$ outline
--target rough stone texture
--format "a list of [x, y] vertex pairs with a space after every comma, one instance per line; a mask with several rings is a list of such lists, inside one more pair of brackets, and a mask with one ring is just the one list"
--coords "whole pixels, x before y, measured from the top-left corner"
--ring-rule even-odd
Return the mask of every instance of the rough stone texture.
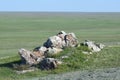
[[49, 37], [49, 38], [44, 44], [44, 45], [46, 48], [53, 47], [58, 48], [62, 48], [62, 39], [60, 37], [56, 36], [51, 36], [53, 37]]
[[38, 63], [36, 62], [37, 58], [32, 52], [22, 48], [23, 49], [18, 50], [20, 51], [18, 52], [21, 58], [23, 64], [27, 64], [32, 65]]
[[[37, 47], [32, 51], [27, 50], [22, 48], [22, 49], [19, 50], [19, 53], [21, 57], [22, 63], [31, 65], [38, 64], [40, 62], [43, 69], [48, 69], [46, 68], [51, 69], [56, 68], [57, 66], [58, 61], [56, 59], [50, 58], [44, 58], [48, 56], [46, 55], [53, 55], [58, 53], [64, 50], [65, 47], [76, 47], [78, 45], [78, 41], [76, 35], [73, 33], [67, 33], [63, 31], [60, 31], [59, 33], [54, 36], [48, 38], [48, 40], [42, 45], [44, 46], [38, 47]], [[97, 52], [104, 48], [104, 45], [103, 44], [99, 44], [95, 43], [92, 41], [86, 40], [83, 44], [82, 42], [83, 46], [89, 46], [87, 47], [93, 51], [91, 52]], [[83, 52], [87, 54], [89, 53]]]
[[[45, 57], [43, 52], [41, 52], [41, 48], [39, 51], [32, 51], [34, 52], [21, 48], [23, 49], [18, 50], [20, 51], [18, 52], [21, 58], [22, 62], [22, 64], [27, 64], [31, 65], [38, 64], [41, 60], [42, 62], [43, 58], [45, 58]], [[43, 47], [42, 46], [42, 48], [43, 48]], [[43, 50], [44, 52], [44, 49]]]
[[69, 33], [67, 34], [66, 32], [62, 31], [60, 32], [56, 35], [48, 38], [48, 39], [44, 44], [45, 47], [49, 48], [50, 47], [59, 48], [63, 49], [65, 47], [75, 47], [78, 43], [78, 41], [74, 33]]
[[43, 46], [40, 47], [36, 47], [33, 51], [33, 54], [35, 54], [35, 56], [40, 57], [44, 57], [45, 52], [46, 54], [47, 48]]
[[61, 31], [57, 34], [58, 38], [59, 36], [63, 41], [66, 34], [67, 36], [67, 33], [63, 31]]
[[74, 33], [68, 33], [65, 37], [66, 46], [69, 47], [73, 47], [77, 46], [78, 42], [78, 41]]
[[94, 41], [85, 40], [85, 42], [81, 43], [82, 46], [86, 46], [91, 50], [93, 51], [91, 52], [97, 52], [101, 51], [101, 48], [102, 50], [105, 46], [104, 45], [100, 43], [100, 44], [93, 42]]
[[51, 58], [45, 58], [39, 63], [41, 64], [39, 64], [41, 69], [44, 70], [54, 69], [57, 68], [58, 64], [59, 61], [57, 59]]
[[[22, 48], [22, 49], [19, 50], [19, 53], [21, 57], [22, 63], [22, 64], [26, 64], [31, 65], [39, 64], [41, 69], [43, 70], [46, 69], [46, 70], [53, 69], [57, 68], [58, 65], [62, 63], [62, 62], [57, 60], [57, 59], [52, 58], [48, 58], [42, 57], [38, 55], [40, 53], [37, 53], [37, 55], [33, 52], [32, 54], [32, 52]], [[37, 52], [37, 51], [36, 50], [36, 52]]]
[[48, 38], [48, 40], [42, 45], [47, 48], [47, 50], [43, 52], [48, 52], [44, 54], [55, 54], [60, 52], [63, 51], [64, 48], [67, 47], [74, 47], [78, 45], [78, 41], [77, 38], [74, 33], [67, 33], [69, 34], [65, 33], [67, 32], [61, 31], [56, 35]]
[[[61, 62], [59, 63], [59, 61], [53, 58], [46, 58], [48, 54], [52, 55], [56, 54], [64, 50], [65, 47], [76, 47], [78, 44], [78, 40], [75, 34], [73, 33], [67, 33], [63, 31], [60, 31], [59, 33], [54, 36], [48, 38], [48, 40], [42, 45], [44, 46], [38, 47], [37, 47], [32, 51], [27, 50], [22, 48], [22, 49], [19, 50], [19, 53], [21, 57], [22, 63], [32, 65], [40, 63], [41, 68], [44, 69], [52, 69], [56, 68], [58, 64], [62, 63]], [[93, 52], [97, 52], [104, 48], [104, 45], [102, 44], [97, 44], [92, 41], [87, 40], [83, 43], [81, 43], [85, 46], [89, 46], [87, 47], [93, 51]]]

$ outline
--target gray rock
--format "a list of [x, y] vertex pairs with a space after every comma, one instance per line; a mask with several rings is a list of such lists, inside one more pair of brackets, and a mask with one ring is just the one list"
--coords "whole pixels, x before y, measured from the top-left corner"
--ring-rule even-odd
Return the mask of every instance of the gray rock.
[[68, 33], [68, 34], [63, 31], [60, 32], [56, 35], [48, 38], [48, 39], [44, 44], [44, 46], [48, 48], [51, 47], [59, 48], [70, 47], [76, 47], [74, 46], [78, 45], [78, 41], [77, 38], [74, 33]]
[[56, 36], [51, 36], [53, 37], [49, 37], [48, 39], [44, 44], [44, 45], [46, 48], [53, 47], [58, 48], [62, 48], [62, 39], [60, 37]]
[[[56, 62], [59, 62], [57, 61], [53, 59], [53, 60], [48, 58], [48, 59], [45, 58], [47, 54], [48, 56], [49, 54], [52, 55], [56, 54], [62, 51], [64, 51], [62, 50], [66, 47], [75, 47], [78, 43], [78, 41], [74, 33], [68, 33], [68, 35], [65, 31], [61, 31], [56, 35], [48, 38], [48, 40], [43, 44], [44, 45], [40, 47], [36, 47], [33, 51], [30, 51], [25, 49], [21, 49], [20, 48], [19, 53], [21, 57], [22, 63], [32, 65], [37, 64], [42, 61], [42, 63], [45, 62], [48, 66], [48, 64], [50, 65], [52, 64], [55, 68], [56, 66]], [[49, 63], [45, 61], [50, 61]], [[51, 67], [50, 68], [51, 70]]]
[[[40, 47], [42, 48], [38, 51], [32, 51], [34, 52], [21, 48], [23, 49], [18, 50], [20, 51], [18, 52], [21, 58], [22, 62], [22, 64], [34, 65], [39, 63], [39, 62], [43, 60], [44, 57], [45, 59], [44, 50], [47, 50], [43, 47]], [[42, 51], [43, 51], [43, 52], [42, 53]]]
[[102, 48], [103, 50], [104, 46], [104, 45], [100, 43], [100, 44], [93, 42], [95, 41], [84, 40], [86, 41], [82, 43], [82, 46], [86, 46], [91, 50], [93, 51], [91, 52], [97, 52], [101, 51]]
[[36, 61], [37, 57], [30, 51], [22, 48], [23, 49], [18, 50], [20, 51], [18, 52], [21, 58], [23, 64], [27, 64], [32, 65], [38, 63]]
[[52, 58], [45, 58], [39, 63], [41, 64], [39, 64], [41, 69], [44, 70], [54, 69], [57, 68], [57, 67], [60, 63], [61, 62], [56, 59]]
[[78, 41], [74, 33], [68, 33], [65, 37], [66, 46], [69, 47], [74, 47], [78, 45]]
[[65, 36], [66, 35], [68, 34], [64, 31], [61, 31], [56, 35], [62, 39], [63, 42]]

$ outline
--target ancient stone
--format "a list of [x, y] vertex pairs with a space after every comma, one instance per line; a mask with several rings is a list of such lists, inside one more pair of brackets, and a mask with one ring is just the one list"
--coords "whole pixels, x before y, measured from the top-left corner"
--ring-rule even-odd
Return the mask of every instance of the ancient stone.
[[39, 63], [41, 64], [39, 64], [41, 69], [44, 70], [54, 69], [58, 67], [57, 66], [61, 63], [56, 59], [52, 58], [45, 58]]
[[65, 47], [76, 47], [74, 46], [78, 45], [78, 41], [74, 33], [67, 33], [69, 34], [65, 33], [67, 32], [61, 31], [59, 33], [54, 36], [48, 38], [47, 41], [42, 45], [44, 46], [37, 47], [31, 51], [24, 49], [23, 48], [19, 50], [19, 53], [21, 57], [22, 63], [26, 64], [33, 65], [40, 63], [41, 68], [46, 69], [53, 69], [57, 67], [57, 65], [63, 63], [55, 59], [51, 58], [46, 58], [48, 54], [49, 55], [53, 55], [58, 53], [64, 50]]
[[31, 51], [21, 48], [23, 49], [18, 50], [20, 51], [18, 52], [21, 58], [23, 64], [27, 64], [32, 65], [38, 63], [36, 62], [37, 58]]
[[56, 36], [51, 36], [53, 37], [49, 37], [49, 38], [44, 44], [45, 47], [49, 48], [49, 47], [62, 48], [62, 39], [60, 37]]
[[93, 51], [91, 52], [97, 52], [101, 51], [102, 48], [103, 50], [104, 46], [104, 45], [100, 43], [100, 44], [93, 42], [95, 41], [84, 40], [86, 41], [82, 43], [82, 46], [86, 46], [91, 50]]
[[[42, 61], [45, 57], [45, 55], [39, 51], [32, 51], [34, 52], [21, 48], [23, 49], [18, 50], [20, 51], [18, 52], [21, 58], [22, 64], [27, 64], [33, 66], [31, 65], [35, 65]], [[42, 46], [42, 48], [43, 48], [43, 47]]]
[[60, 32], [56, 35], [48, 38], [48, 39], [44, 44], [44, 46], [48, 48], [51, 47], [59, 48], [63, 49], [65, 47], [74, 47], [78, 45], [78, 41], [74, 33], [70, 33], [66, 34], [66, 32], [62, 31]]
[[65, 37], [66, 46], [69, 47], [74, 47], [78, 45], [78, 41], [74, 33], [68, 33]]
[[39, 47], [38, 47], [33, 50], [33, 54], [34, 54], [38, 57], [43, 57], [47, 50], [47, 48], [43, 46]]
[[63, 42], [66, 34], [67, 36], [67, 33], [63, 31], [61, 31], [56, 35], [62, 39]]

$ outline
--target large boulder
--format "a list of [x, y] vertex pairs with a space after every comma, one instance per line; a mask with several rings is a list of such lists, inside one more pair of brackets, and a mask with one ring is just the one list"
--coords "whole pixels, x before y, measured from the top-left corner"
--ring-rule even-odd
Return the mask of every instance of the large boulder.
[[38, 57], [44, 57], [45, 53], [47, 52], [47, 48], [43, 46], [39, 47], [37, 47], [33, 50], [33, 54]]
[[48, 39], [44, 44], [44, 46], [48, 48], [51, 47], [52, 48], [53, 47], [58, 48], [62, 48], [62, 39], [60, 37], [56, 36], [51, 36], [53, 37], [49, 37]]
[[67, 34], [66, 32], [62, 31], [60, 32], [56, 35], [48, 38], [48, 39], [44, 44], [44, 46], [48, 48], [51, 47], [52, 49], [52, 47], [56, 48], [60, 48], [63, 49], [65, 47], [75, 47], [78, 43], [77, 37], [76, 37], [74, 33], [69, 33]]
[[21, 48], [18, 52], [21, 58], [23, 64], [26, 64], [33, 65], [37, 63], [36, 59], [37, 61], [37, 57], [30, 51], [22, 48], [22, 50]]
[[68, 33], [65, 37], [66, 48], [67, 47], [74, 47], [78, 45], [78, 41], [77, 38], [74, 33]]
[[23, 48], [18, 51], [19, 54], [21, 58], [22, 62], [22, 64], [26, 64], [31, 65], [37, 64], [42, 60], [43, 60], [44, 57], [45, 59], [45, 51], [48, 49], [44, 47], [40, 47], [40, 49], [38, 51], [36, 50], [31, 51], [24, 49]]
[[66, 34], [67, 35], [68, 34], [64, 31], [61, 31], [56, 35], [62, 39], [63, 42]]

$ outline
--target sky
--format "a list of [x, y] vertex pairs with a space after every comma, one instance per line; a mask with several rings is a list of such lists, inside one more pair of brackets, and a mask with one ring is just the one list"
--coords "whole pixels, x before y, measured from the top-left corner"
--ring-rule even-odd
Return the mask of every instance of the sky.
[[41, 11], [46, 12], [120, 12], [120, 0], [0, 0], [0, 11], [39, 11], [43, 12]]

